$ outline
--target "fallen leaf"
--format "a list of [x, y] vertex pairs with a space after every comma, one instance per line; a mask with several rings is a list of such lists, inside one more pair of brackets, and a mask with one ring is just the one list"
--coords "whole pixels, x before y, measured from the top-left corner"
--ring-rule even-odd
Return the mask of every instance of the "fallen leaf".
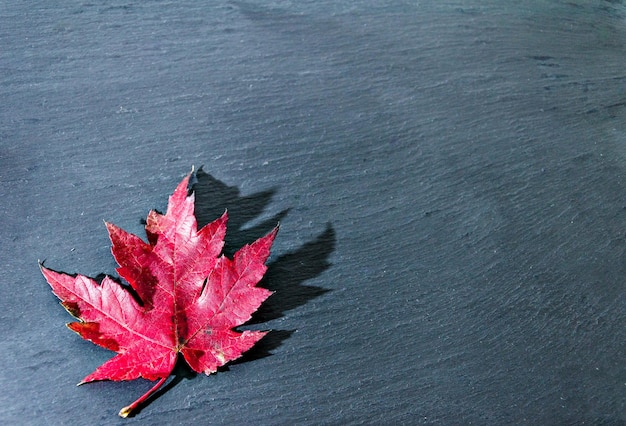
[[131, 287], [135, 295], [107, 276], [99, 284], [87, 276], [59, 273], [40, 265], [43, 274], [64, 307], [80, 321], [68, 324], [69, 328], [85, 339], [118, 353], [83, 379], [79, 384], [100, 380], [132, 380], [140, 377], [160, 381], [143, 396], [119, 412], [125, 418], [160, 387], [171, 374], [180, 353], [192, 369], [199, 373], [212, 374], [219, 367], [239, 357], [267, 333], [260, 331], [238, 331], [233, 328], [245, 323], [272, 292], [256, 286], [266, 271], [265, 262], [278, 229], [237, 251], [232, 260], [220, 254], [223, 246], [228, 213], [198, 231], [194, 210], [194, 194], [187, 194], [190, 175], [186, 175], [170, 197], [166, 215], [152, 210], [147, 217], [146, 230], [148, 242], [111, 224], [106, 224], [112, 244], [112, 252], [119, 266], [116, 271]]

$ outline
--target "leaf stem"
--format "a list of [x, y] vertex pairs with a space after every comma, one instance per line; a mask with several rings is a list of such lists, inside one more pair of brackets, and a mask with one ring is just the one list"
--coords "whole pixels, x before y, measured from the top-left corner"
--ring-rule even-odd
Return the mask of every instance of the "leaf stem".
[[163, 385], [169, 376], [166, 376], [161, 379], [149, 390], [135, 401], [129, 405], [123, 408], [118, 412], [119, 416], [125, 418], [129, 416], [138, 406], [144, 402]]

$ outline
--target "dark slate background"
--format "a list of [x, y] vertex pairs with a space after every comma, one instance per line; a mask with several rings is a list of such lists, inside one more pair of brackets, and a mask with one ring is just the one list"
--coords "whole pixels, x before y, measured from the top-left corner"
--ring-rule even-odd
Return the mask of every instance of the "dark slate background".
[[[0, 421], [4, 424], [353, 424], [366, 423], [505, 424], [624, 424], [626, 420], [626, 198], [626, 6], [619, 1], [402, 1], [172, 1], [130, 2], [123, 0], [86, 2], [7, 1], [0, 4], [0, 280], [2, 287], [0, 302]], [[204, 224], [228, 208], [231, 213], [228, 251], [257, 237], [281, 220], [265, 286], [277, 291], [249, 327], [275, 330], [246, 357], [209, 378], [180, 370], [170, 386], [132, 420], [118, 419], [116, 412], [152, 386], [147, 381], [94, 383], [76, 389], [75, 384], [113, 354], [82, 340], [63, 326], [70, 320], [39, 273], [37, 259], [54, 269], [92, 275], [116, 274], [103, 219], [143, 236], [142, 220], [151, 208], [165, 209], [168, 195], [192, 166], [201, 167], [197, 186], [199, 220]]]

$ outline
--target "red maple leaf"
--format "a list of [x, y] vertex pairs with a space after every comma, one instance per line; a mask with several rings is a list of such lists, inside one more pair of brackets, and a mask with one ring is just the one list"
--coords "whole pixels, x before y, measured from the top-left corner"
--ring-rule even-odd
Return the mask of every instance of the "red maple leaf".
[[162, 385], [172, 372], [179, 352], [194, 371], [211, 375], [219, 367], [239, 357], [267, 333], [260, 331], [237, 331], [233, 328], [246, 322], [272, 292], [256, 286], [266, 271], [265, 263], [278, 228], [235, 253], [232, 261], [221, 254], [226, 230], [227, 214], [198, 230], [194, 210], [194, 196], [187, 191], [190, 175], [186, 175], [169, 199], [167, 213], [163, 215], [151, 210], [147, 218], [146, 231], [149, 243], [111, 224], [106, 224], [112, 244], [112, 252], [119, 265], [116, 272], [130, 284], [140, 301], [107, 275], [100, 284], [84, 275], [73, 276], [53, 271], [41, 266], [42, 273], [65, 308], [80, 321], [67, 326], [85, 339], [118, 353], [83, 379], [80, 384], [98, 380], [131, 380], [141, 377], [151, 380], [161, 379], [154, 387], [132, 404], [120, 410], [120, 416], [126, 417]]

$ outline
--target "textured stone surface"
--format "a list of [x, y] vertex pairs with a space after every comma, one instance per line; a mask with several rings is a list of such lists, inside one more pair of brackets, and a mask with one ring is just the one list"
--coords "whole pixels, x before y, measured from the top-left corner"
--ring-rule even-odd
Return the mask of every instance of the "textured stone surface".
[[[0, 8], [0, 210], [0, 282], [4, 293], [0, 301], [0, 421], [39, 424], [284, 424], [425, 423], [455, 424], [560, 423], [620, 424], [626, 421], [626, 256], [626, 7], [617, 1], [401, 1], [279, 2], [5, 2]], [[278, 291], [250, 327], [275, 330], [250, 356], [211, 377], [179, 375], [160, 397], [132, 420], [117, 419], [116, 412], [150, 387], [150, 382], [74, 384], [113, 354], [82, 340], [62, 326], [70, 320], [38, 272], [37, 259], [56, 269], [92, 275], [115, 272], [103, 218], [137, 234], [142, 232], [141, 220], [150, 208], [165, 209], [169, 193], [192, 165], [205, 167], [198, 184], [201, 223], [230, 210], [229, 250], [258, 237], [280, 220], [282, 229], [275, 243], [265, 286]]]

